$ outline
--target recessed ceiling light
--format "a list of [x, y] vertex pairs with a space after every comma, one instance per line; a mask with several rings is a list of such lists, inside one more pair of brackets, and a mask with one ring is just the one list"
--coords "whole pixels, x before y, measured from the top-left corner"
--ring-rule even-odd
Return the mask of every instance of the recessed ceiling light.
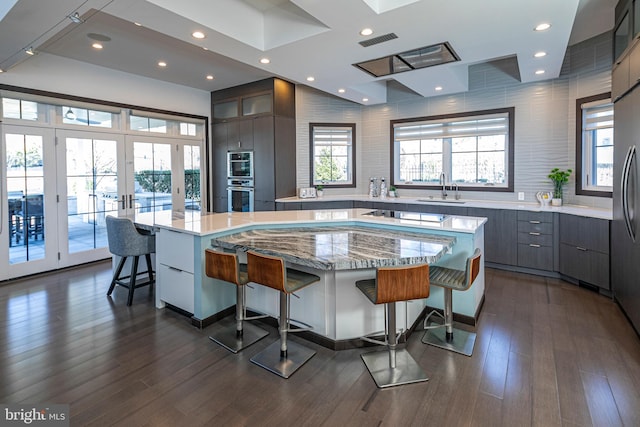
[[0, 73], [3, 73], [5, 71], [2, 69], [0, 69]]
[[215, 79], [214, 78], [214, 76], [212, 75], [208, 75], [207, 74], [206, 79], [211, 80]]
[[263, 64], [268, 64], [270, 63], [270, 59], [265, 57], [266, 58], [261, 58], [259, 62]]
[[547, 23], [541, 23], [535, 27], [535, 31], [543, 31], [548, 30], [551, 26], [551, 24]]
[[314, 80], [316, 79], [312, 76], [310, 76], [305, 79], [310, 82], [316, 81]]
[[543, 57], [547, 55], [547, 53], [543, 51], [539, 51], [534, 54], [534, 57], [539, 58]]
[[32, 47], [31, 47], [25, 50], [25, 52], [26, 54], [31, 55], [31, 56], [35, 54], [35, 53]]
[[167, 65], [167, 63], [163, 61], [159, 61], [161, 62], [158, 62], [158, 66], [161, 67], [166, 67]]
[[197, 39], [204, 39], [206, 37], [204, 33], [200, 31], [196, 31], [192, 33], [192, 37], [196, 38]]
[[203, 50], [208, 51], [209, 49], [208, 48], [203, 46], [203, 48], [202, 46]]
[[363, 98], [362, 100], [363, 102], [367, 102], [370, 100], [367, 98]]
[[360, 31], [360, 35], [364, 36], [368, 36], [373, 34], [373, 30], [370, 28], [365, 28]]
[[545, 70], [538, 70], [536, 71], [535, 72], [536, 75], [541, 75], [545, 73]]
[[337, 92], [341, 93], [345, 93], [346, 91], [345, 89], [341, 88], [337, 90], [339, 91]]
[[138, 26], [142, 26], [142, 24], [138, 22], [134, 22], [134, 25]]
[[437, 91], [441, 91], [443, 89], [442, 86], [436, 86], [435, 89]]
[[98, 50], [103, 49], [103, 45], [102, 44], [95, 42], [97, 43], [93, 43], [92, 46], [93, 48]]

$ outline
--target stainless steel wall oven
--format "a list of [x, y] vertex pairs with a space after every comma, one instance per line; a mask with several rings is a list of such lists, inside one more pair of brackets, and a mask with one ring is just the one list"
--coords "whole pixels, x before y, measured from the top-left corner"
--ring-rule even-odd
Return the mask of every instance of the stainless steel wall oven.
[[231, 151], [227, 153], [227, 176], [229, 179], [234, 178], [253, 178], [254, 174], [253, 153], [252, 151]]

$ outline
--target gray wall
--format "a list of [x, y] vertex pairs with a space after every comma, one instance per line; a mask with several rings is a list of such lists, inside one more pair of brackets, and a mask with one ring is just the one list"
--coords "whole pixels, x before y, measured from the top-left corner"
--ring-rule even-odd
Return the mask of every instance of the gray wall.
[[[297, 137], [297, 187], [309, 186], [309, 145], [308, 122], [356, 122], [357, 189], [330, 189], [326, 194], [366, 194], [369, 176], [389, 176], [390, 130], [389, 120], [515, 106], [515, 193], [483, 192], [464, 192], [463, 197], [469, 199], [488, 199], [517, 202], [517, 192], [524, 192], [526, 202], [534, 202], [536, 191], [553, 189], [547, 175], [552, 167], [575, 169], [575, 99], [610, 91], [611, 86], [612, 40], [609, 32], [570, 47], [567, 51], [560, 76], [556, 79], [525, 84], [519, 83], [517, 64], [514, 58], [471, 66], [469, 70], [469, 92], [428, 98], [419, 96], [396, 83], [389, 83], [387, 104], [364, 107], [298, 84], [296, 91]], [[595, 207], [611, 208], [611, 198], [576, 196], [574, 176], [565, 189], [565, 202]], [[402, 189], [400, 195], [421, 196], [438, 193], [435, 191]]]

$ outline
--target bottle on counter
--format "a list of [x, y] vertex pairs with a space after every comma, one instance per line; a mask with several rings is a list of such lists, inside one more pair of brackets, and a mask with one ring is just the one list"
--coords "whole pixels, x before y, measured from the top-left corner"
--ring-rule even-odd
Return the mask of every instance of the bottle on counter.
[[386, 198], [387, 196], [388, 191], [384, 176], [381, 179], [380, 190], [380, 194], [379, 192], [380, 198]]
[[376, 177], [372, 177], [370, 178], [369, 191], [369, 197], [374, 198], [375, 196], [376, 198], [378, 194], [377, 191], [377, 179]]

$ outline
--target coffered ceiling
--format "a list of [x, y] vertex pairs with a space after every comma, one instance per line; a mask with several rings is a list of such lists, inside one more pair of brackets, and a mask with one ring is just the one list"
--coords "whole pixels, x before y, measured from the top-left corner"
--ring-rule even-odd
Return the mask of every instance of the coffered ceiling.
[[[207, 91], [217, 90], [276, 75], [364, 105], [385, 103], [388, 83], [392, 79], [424, 97], [463, 92], [468, 89], [469, 65], [513, 57], [517, 62], [520, 80], [526, 82], [556, 78], [559, 74], [567, 46], [605, 32], [613, 27], [615, 0], [486, 0], [482, 2], [462, 0], [94, 0], [4, 0], [0, 7], [0, 67], [5, 73], [18, 72], [22, 63], [31, 57], [24, 52], [31, 47], [36, 54], [42, 52]], [[358, 63], [437, 44], [447, 42], [458, 57], [457, 61], [375, 78], [352, 64]], [[552, 24], [547, 31], [533, 31], [541, 23]], [[191, 35], [196, 31], [202, 32], [205, 38], [197, 39]], [[364, 36], [359, 33], [367, 27], [374, 33]], [[537, 52], [545, 52], [546, 56], [534, 57]], [[98, 41], [103, 49], [91, 47]], [[69, 17], [77, 13], [75, 23]]]

